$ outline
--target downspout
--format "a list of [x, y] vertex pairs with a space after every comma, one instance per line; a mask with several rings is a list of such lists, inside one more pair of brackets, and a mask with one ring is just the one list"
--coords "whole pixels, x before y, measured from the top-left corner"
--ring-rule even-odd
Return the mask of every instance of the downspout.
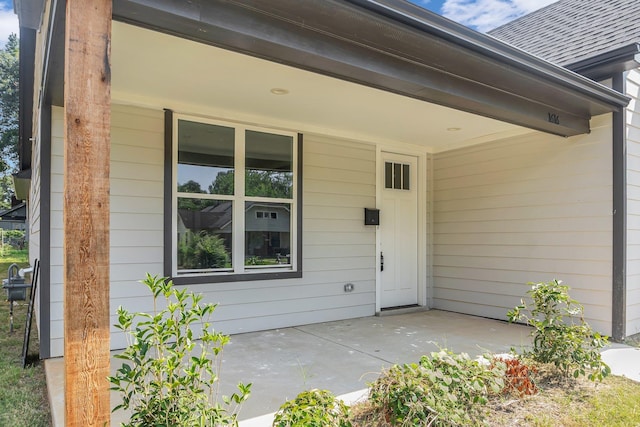
[[[613, 231], [612, 242], [613, 248], [612, 261], [612, 340], [619, 342], [623, 341], [626, 336], [626, 296], [627, 226], [627, 179], [626, 175], [627, 167], [626, 120], [626, 107], [621, 110], [613, 112], [613, 145], [612, 149], [613, 159]], [[612, 75], [612, 88], [621, 93], [626, 93], [625, 76], [624, 71]]]

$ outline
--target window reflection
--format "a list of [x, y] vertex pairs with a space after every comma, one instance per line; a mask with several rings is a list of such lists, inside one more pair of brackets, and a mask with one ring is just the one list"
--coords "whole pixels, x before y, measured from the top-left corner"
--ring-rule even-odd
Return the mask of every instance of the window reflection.
[[245, 202], [245, 266], [260, 266], [291, 265], [291, 205], [286, 203], [269, 203]]

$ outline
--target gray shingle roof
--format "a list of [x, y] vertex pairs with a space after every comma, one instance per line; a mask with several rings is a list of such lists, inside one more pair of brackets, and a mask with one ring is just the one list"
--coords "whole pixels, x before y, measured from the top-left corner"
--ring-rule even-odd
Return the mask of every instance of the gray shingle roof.
[[640, 41], [640, 0], [561, 0], [488, 32], [494, 37], [542, 58], [560, 65], [567, 65]]

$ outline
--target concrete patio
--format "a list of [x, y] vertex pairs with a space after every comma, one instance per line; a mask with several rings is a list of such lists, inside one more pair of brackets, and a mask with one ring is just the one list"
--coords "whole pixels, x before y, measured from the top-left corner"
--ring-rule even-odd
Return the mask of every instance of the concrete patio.
[[[241, 427], [271, 425], [262, 416], [276, 411], [285, 400], [295, 397], [301, 391], [314, 388], [327, 389], [338, 395], [353, 393], [351, 397], [361, 396], [368, 383], [374, 380], [383, 368], [395, 363], [417, 362], [421, 356], [437, 350], [439, 345], [457, 352], [466, 352], [473, 356], [488, 352], [507, 352], [511, 347], [520, 348], [529, 342], [529, 328], [504, 322], [442, 311], [432, 310], [411, 313], [362, 318], [237, 335], [232, 336], [230, 344], [225, 348], [222, 372], [222, 394], [231, 394], [237, 382], [252, 383], [252, 394], [240, 413]], [[54, 427], [64, 425], [64, 370], [63, 359], [49, 359], [45, 364]], [[112, 425], [116, 426], [125, 419], [123, 413], [114, 413], [112, 417]], [[112, 359], [111, 367], [114, 372], [122, 363], [116, 359]], [[111, 407], [115, 406], [120, 397], [112, 392]]]

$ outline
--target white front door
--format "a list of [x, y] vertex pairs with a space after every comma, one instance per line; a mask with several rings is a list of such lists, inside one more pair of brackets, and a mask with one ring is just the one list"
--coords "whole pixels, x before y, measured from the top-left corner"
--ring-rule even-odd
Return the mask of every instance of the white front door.
[[417, 168], [418, 162], [416, 157], [387, 153], [382, 153], [382, 177], [381, 181], [382, 193], [382, 202], [380, 208], [380, 232], [381, 254], [380, 272], [381, 282], [381, 308], [386, 308], [418, 304], [418, 207]]

